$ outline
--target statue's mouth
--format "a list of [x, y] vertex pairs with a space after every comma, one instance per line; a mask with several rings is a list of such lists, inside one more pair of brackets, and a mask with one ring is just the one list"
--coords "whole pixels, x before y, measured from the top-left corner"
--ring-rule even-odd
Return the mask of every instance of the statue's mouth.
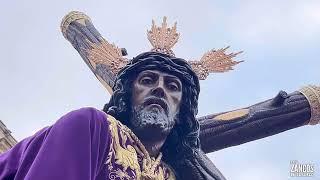
[[159, 106], [164, 110], [167, 115], [169, 111], [167, 103], [163, 99], [154, 97], [150, 97], [148, 98], [144, 101], [143, 106], [155, 105]]

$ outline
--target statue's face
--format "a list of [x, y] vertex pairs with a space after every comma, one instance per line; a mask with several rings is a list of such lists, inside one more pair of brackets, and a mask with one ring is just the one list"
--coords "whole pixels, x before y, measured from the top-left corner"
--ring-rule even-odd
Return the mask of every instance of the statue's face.
[[159, 132], [165, 134], [169, 134], [175, 123], [176, 116], [178, 114], [182, 96], [182, 84], [179, 78], [173, 75], [156, 70], [146, 70], [141, 72], [133, 82], [132, 96], [131, 103], [132, 101], [133, 117], [131, 123], [135, 131], [139, 134], [139, 132], [147, 134]]

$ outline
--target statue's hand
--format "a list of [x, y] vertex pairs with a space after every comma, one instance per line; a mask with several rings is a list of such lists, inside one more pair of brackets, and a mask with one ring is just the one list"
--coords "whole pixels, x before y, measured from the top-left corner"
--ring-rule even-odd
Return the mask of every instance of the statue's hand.
[[298, 90], [305, 96], [309, 103], [311, 111], [311, 117], [309, 123], [311, 125], [315, 125], [320, 123], [320, 87], [318, 86], [311, 85], [304, 87], [302, 89]]

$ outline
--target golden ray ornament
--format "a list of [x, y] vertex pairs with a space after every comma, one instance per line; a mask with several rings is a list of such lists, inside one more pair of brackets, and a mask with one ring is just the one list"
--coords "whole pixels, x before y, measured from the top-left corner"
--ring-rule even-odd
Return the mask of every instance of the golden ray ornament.
[[[233, 70], [233, 66], [244, 61], [234, 61], [232, 58], [236, 57], [238, 54], [242, 53], [242, 51], [235, 53], [226, 54], [226, 50], [231, 46], [228, 47], [216, 50], [213, 49], [204, 54], [200, 60], [201, 61], [188, 61], [192, 68], [195, 72], [200, 80], [205, 80], [210, 73], [217, 73], [226, 72], [230, 70]], [[151, 30], [147, 32], [148, 39], [153, 47], [152, 51], [160, 52], [163, 53], [168, 54], [171, 56], [175, 56], [172, 50], [173, 47], [177, 42], [179, 38], [179, 33], [177, 33], [177, 22], [175, 22], [173, 27], [169, 28], [167, 24], [167, 17], [164, 17], [161, 27], [156, 26], [154, 20], [152, 20], [152, 26]]]
[[[122, 56], [127, 53], [122, 51], [122, 49], [104, 39], [95, 28], [92, 24], [91, 19], [84, 13], [77, 11], [72, 11], [64, 17], [61, 26], [61, 30], [65, 38], [69, 40], [78, 51], [98, 79], [112, 95], [112, 88], [118, 72], [130, 61]], [[206, 79], [210, 73], [217, 73], [226, 72], [233, 69], [233, 67], [243, 61], [235, 61], [232, 59], [242, 52], [232, 53], [227, 53], [228, 47], [220, 49], [216, 50], [213, 49], [207, 52], [202, 56], [200, 60], [190, 60], [188, 62], [200, 80]], [[152, 46], [151, 51], [167, 54], [174, 57], [175, 55], [172, 49], [179, 39], [179, 34], [177, 31], [177, 23], [175, 22], [173, 26], [169, 27], [167, 22], [167, 18], [164, 16], [161, 26], [157, 26], [154, 20], [152, 20], [152, 25], [150, 30], [147, 30], [147, 37]]]
[[161, 27], [157, 27], [155, 24], [154, 20], [152, 20], [152, 27], [150, 31], [147, 31], [147, 35], [148, 39], [153, 47], [153, 49], [151, 51], [159, 52], [171, 55], [171, 56], [175, 56], [172, 50], [171, 51], [172, 48], [177, 42], [179, 38], [179, 32], [178, 34], [176, 30], [177, 28], [177, 23], [174, 24], [173, 28], [169, 28], [168, 29], [166, 19], [167, 21], [167, 17], [164, 17], [163, 20], [162, 25]]
[[[233, 69], [233, 65], [234, 66], [244, 61], [234, 61], [232, 58], [243, 52], [231, 53], [227, 54], [226, 51], [229, 47], [216, 50], [211, 50], [204, 54], [200, 60], [192, 61], [188, 61], [194, 71], [197, 75], [200, 80], [205, 80], [210, 73], [217, 73], [226, 72]], [[156, 26], [154, 20], [152, 20], [152, 25], [151, 30], [147, 31], [147, 35], [148, 39], [153, 47], [150, 51], [160, 52], [171, 56], [175, 56], [175, 55], [172, 49], [174, 45], [178, 42], [179, 37], [179, 33], [177, 33], [177, 25], [176, 21], [172, 28], [168, 27], [167, 23], [167, 19], [168, 18], [164, 17], [161, 27]], [[89, 43], [91, 46], [93, 48], [87, 51], [89, 55], [89, 60], [94, 64], [99, 63], [107, 65], [111, 70], [115, 74], [129, 62], [121, 56], [121, 49], [117, 47], [113, 44], [108, 43], [105, 39], [101, 43], [96, 44], [94, 43]]]
[[235, 53], [226, 54], [226, 50], [230, 47], [228, 45], [228, 47], [216, 50], [213, 49], [204, 54], [200, 60], [201, 61], [188, 61], [192, 68], [195, 72], [200, 80], [202, 80], [206, 79], [210, 72], [211, 73], [217, 73], [226, 72], [230, 70], [233, 70], [233, 66], [242, 62], [244, 61], [234, 61], [232, 58], [236, 57], [238, 54], [242, 53], [242, 51]]
[[91, 49], [87, 51], [88, 55], [88, 59], [93, 67], [95, 69], [97, 64], [103, 64], [110, 68], [111, 72], [115, 74], [117, 74], [128, 62], [128, 60], [122, 56], [122, 54], [121, 49], [116, 46], [116, 45], [108, 43], [106, 40], [102, 39], [100, 43], [93, 43], [88, 41], [88, 43], [91, 47]]

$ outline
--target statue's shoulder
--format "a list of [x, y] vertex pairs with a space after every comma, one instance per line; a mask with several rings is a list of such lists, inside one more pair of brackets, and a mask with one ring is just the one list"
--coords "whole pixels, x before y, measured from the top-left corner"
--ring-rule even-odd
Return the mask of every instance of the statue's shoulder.
[[116, 128], [122, 131], [131, 131], [127, 126], [121, 123], [121, 122], [111, 115], [107, 114], [104, 112], [103, 112], [105, 115], [111, 127]]
[[97, 116], [105, 116], [105, 113], [104, 112], [93, 107], [84, 107], [77, 109], [69, 112], [69, 113], [66, 114], [66, 116], [78, 116], [82, 117], [93, 118]]
[[92, 107], [85, 107], [71, 111], [67, 113], [58, 120], [57, 123], [69, 124], [67, 125], [70, 126], [86, 126], [95, 124], [99, 124], [105, 126], [107, 126], [106, 120], [108, 119], [107, 116], [107, 114], [102, 111]]
[[93, 120], [94, 122], [99, 121], [107, 121], [109, 125], [110, 128], [116, 128], [118, 129], [127, 131], [129, 129], [118, 120], [114, 117], [101, 110], [97, 109], [93, 107], [84, 107], [79, 109], [78, 109], [70, 112], [65, 115], [66, 116], [72, 117], [72, 119], [80, 119]]
[[97, 109], [93, 107], [84, 107], [77, 110], [70, 112], [76, 116], [86, 116], [87, 118], [96, 120], [99, 119], [108, 122], [109, 126], [112, 126], [120, 128], [122, 130], [127, 129], [127, 127], [121, 123], [121, 122], [111, 115], [101, 110]]

